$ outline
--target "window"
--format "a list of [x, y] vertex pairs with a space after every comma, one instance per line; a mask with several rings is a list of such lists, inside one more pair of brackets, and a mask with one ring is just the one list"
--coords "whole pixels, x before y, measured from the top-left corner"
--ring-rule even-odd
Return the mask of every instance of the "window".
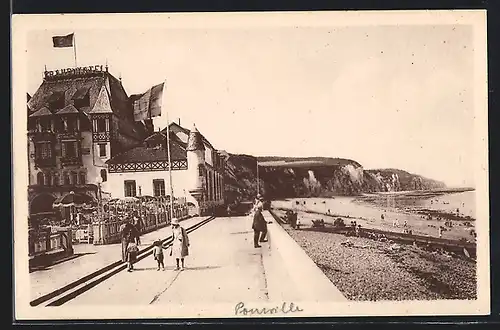
[[76, 108], [87, 107], [91, 106], [90, 105], [90, 101], [89, 97], [88, 88], [81, 88], [77, 90], [73, 96], [74, 104]]
[[202, 177], [203, 177], [204, 173], [204, 168], [202, 164], [200, 164], [198, 168], [199, 170], [199, 176]]
[[154, 196], [165, 196], [165, 181], [162, 179], [155, 179], [154, 181], [153, 179]]
[[36, 158], [39, 159], [48, 159], [52, 158], [52, 150], [51, 143], [49, 142], [38, 142], [36, 146]]
[[65, 104], [65, 92], [63, 91], [59, 91], [57, 92], [53, 92], [49, 97], [47, 100], [50, 110], [54, 111], [55, 110], [64, 108]]
[[56, 187], [57, 186], [60, 184], [59, 179], [59, 174], [55, 173], [54, 175], [54, 179], [53, 183]]
[[64, 175], [64, 185], [70, 185], [70, 178], [68, 174], [66, 172]]
[[102, 118], [98, 118], [100, 119], [97, 119], [97, 131], [100, 132], [105, 132], [107, 131], [106, 126], [106, 119]]
[[127, 197], [135, 197], [136, 195], [136, 184], [135, 180], [126, 180], [124, 181], [125, 195]]
[[72, 172], [71, 175], [71, 184], [75, 185], [78, 183], [77, 179], [78, 181], [78, 176], [76, 172]]
[[80, 176], [79, 180], [79, 184], [86, 184], [86, 174], [83, 172], [82, 172], [78, 175]]
[[52, 177], [50, 173], [47, 173], [45, 176], [45, 185], [47, 186], [51, 186], [52, 184]]
[[97, 145], [99, 146], [99, 156], [102, 157], [106, 157], [106, 144], [101, 144]]
[[64, 118], [63, 119], [63, 131], [66, 132], [74, 132], [78, 129], [77, 128], [76, 118], [69, 117], [71, 118], [66, 117]]
[[101, 169], [100, 173], [101, 179], [102, 177], [102, 182], [106, 182], [107, 180], [107, 173], [105, 169]]
[[62, 143], [62, 157], [65, 158], [76, 157], [78, 156], [77, 149], [77, 142], [75, 141], [68, 141]]
[[51, 129], [51, 123], [50, 119], [46, 118], [39, 118], [37, 121], [37, 125], [38, 131], [43, 132], [50, 131]]
[[37, 184], [40, 185], [44, 185], [44, 176], [42, 172], [39, 172], [37, 175]]

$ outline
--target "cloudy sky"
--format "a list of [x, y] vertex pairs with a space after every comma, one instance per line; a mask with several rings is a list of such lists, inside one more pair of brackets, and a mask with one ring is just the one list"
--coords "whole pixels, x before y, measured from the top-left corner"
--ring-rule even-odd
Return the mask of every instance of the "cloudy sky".
[[166, 79], [167, 89], [165, 104], [171, 119], [181, 118], [182, 126], [191, 127], [194, 121], [201, 132], [218, 148], [229, 152], [261, 155], [342, 157], [356, 160], [366, 168], [398, 168], [443, 181], [450, 185], [473, 185], [473, 36], [471, 27], [463, 25], [419, 26], [391, 26], [234, 28], [230, 29], [130, 29], [44, 30], [31, 32], [28, 37], [28, 93], [33, 94], [41, 82], [44, 64], [49, 70], [74, 66], [73, 49], [52, 49], [52, 36], [75, 32], [78, 66], [108, 63], [111, 74], [121, 78], [128, 94], [141, 93]]

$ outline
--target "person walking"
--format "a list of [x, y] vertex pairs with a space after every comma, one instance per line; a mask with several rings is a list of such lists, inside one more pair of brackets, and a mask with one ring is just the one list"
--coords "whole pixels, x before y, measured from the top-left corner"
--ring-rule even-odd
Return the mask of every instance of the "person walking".
[[129, 220], [127, 220], [120, 226], [119, 230], [121, 234], [122, 257], [122, 261], [125, 262], [127, 261], [127, 250], [130, 243], [134, 243], [138, 245], [140, 244], [140, 242], [139, 235], [137, 230]]
[[[189, 255], [188, 249], [190, 245], [188, 236], [186, 230], [180, 226], [178, 218], [173, 218], [171, 223], [172, 225], [172, 235], [173, 241], [171, 250], [170, 254], [176, 261], [176, 266], [175, 270], [184, 270], [184, 261], [185, 257]], [[178, 264], [180, 260], [181, 265]]]
[[162, 270], [165, 270], [164, 263], [163, 247], [161, 241], [162, 240], [157, 240], [154, 244], [153, 254], [154, 258], [157, 262], [158, 266], [157, 271], [159, 271], [161, 265]]
[[138, 255], [139, 250], [136, 244], [132, 242], [128, 247], [127, 250], [127, 255], [128, 271], [130, 272], [134, 269], [133, 266], [137, 258], [137, 253]]
[[261, 194], [257, 194], [257, 196], [254, 202], [253, 208], [253, 212], [254, 212], [260, 207], [262, 210], [263, 208], [263, 198]]
[[267, 233], [267, 224], [262, 214], [262, 206], [258, 206], [254, 212], [252, 228], [254, 231], [254, 247], [257, 248], [261, 247], [258, 242], [266, 242], [265, 237]]

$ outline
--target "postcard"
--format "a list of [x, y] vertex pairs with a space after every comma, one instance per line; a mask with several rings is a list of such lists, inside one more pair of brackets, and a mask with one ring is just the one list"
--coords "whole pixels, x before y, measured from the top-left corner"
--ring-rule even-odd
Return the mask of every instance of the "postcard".
[[238, 318], [269, 317], [486, 315], [490, 313], [486, 12], [481, 10], [451, 10], [447, 11], [407, 11], [102, 14], [58, 15], [14, 15], [12, 21], [13, 105], [15, 317], [19, 320]]

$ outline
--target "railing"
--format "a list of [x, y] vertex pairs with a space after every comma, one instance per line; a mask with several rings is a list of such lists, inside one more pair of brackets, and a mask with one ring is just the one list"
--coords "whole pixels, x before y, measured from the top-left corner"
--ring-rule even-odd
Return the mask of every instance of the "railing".
[[[95, 245], [110, 244], [116, 243], [120, 241], [120, 226], [127, 220], [122, 219], [118, 221], [102, 221], [93, 223], [93, 242]], [[166, 212], [156, 213], [158, 214], [152, 213], [143, 214], [141, 218], [142, 222], [140, 230], [140, 234], [144, 234], [166, 226], [170, 224], [170, 210], [167, 206]], [[185, 205], [174, 207], [174, 217], [179, 218], [184, 218], [188, 216], [188, 209]]]
[[81, 157], [77, 156], [75, 157], [62, 157], [61, 159], [61, 163], [64, 165], [82, 165], [82, 161]]
[[66, 230], [53, 233], [49, 232], [41, 233], [29, 233], [29, 248], [30, 266], [33, 266], [43, 264], [49, 264], [58, 259], [73, 255], [72, 238], [71, 230]]
[[57, 132], [57, 137], [60, 139], [69, 139], [67, 138], [74, 139], [79, 139], [81, 136], [81, 131], [77, 130], [70, 130], [66, 131], [61, 131]]

